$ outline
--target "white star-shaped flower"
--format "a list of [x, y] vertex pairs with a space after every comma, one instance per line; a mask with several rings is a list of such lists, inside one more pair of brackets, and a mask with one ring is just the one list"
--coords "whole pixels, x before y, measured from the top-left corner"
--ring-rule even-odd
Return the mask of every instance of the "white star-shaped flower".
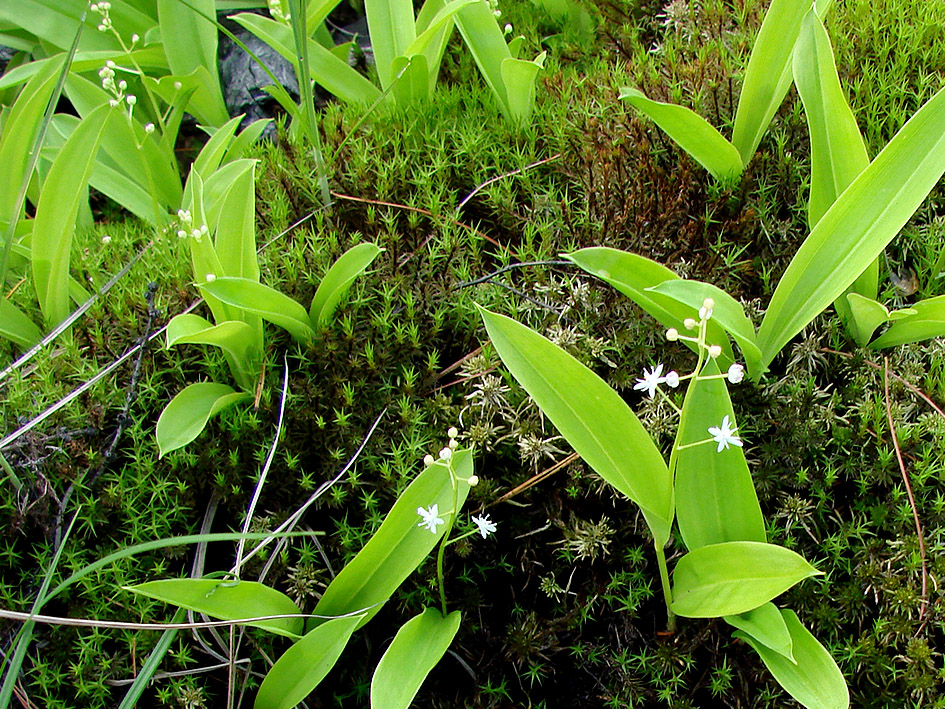
[[484, 515], [482, 516], [472, 516], [472, 520], [477, 527], [479, 532], [483, 538], [487, 538], [490, 534], [495, 532], [497, 528], [496, 524], [491, 521], [488, 515]]
[[633, 387], [634, 390], [643, 391], [647, 391], [651, 399], [654, 397], [658, 386], [666, 381], [666, 378], [662, 376], [663, 364], [658, 364], [651, 370], [644, 369], [643, 378], [637, 379], [636, 383]]
[[739, 447], [743, 446], [742, 442], [738, 437], [734, 435], [737, 429], [730, 427], [731, 423], [728, 415], [725, 415], [720, 427], [709, 427], [708, 430], [714, 441], [718, 443], [717, 453], [728, 448], [729, 444]]
[[428, 508], [417, 507], [417, 513], [423, 520], [416, 526], [428, 528], [431, 533], [437, 534], [437, 526], [446, 523], [442, 518], [438, 516], [438, 505], [434, 504]]

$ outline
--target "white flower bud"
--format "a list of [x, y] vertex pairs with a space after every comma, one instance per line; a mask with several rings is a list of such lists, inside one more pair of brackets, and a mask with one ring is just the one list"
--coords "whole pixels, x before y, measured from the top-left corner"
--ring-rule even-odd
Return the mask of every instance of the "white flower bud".
[[89, 7], [90, 11], [94, 12], [98, 12], [99, 11], [99, 7], [97, 3], [91, 3]]
[[192, 216], [190, 210], [180, 209], [177, 214], [179, 220], [185, 223], [190, 223], [192, 220]]
[[479, 484], [479, 479], [477, 475], [473, 475], [468, 478], [467, 483], [470, 487], [474, 487]]
[[122, 80], [118, 82], [118, 87], [120, 91], [124, 91], [127, 89], [128, 85], [126, 81]]
[[198, 240], [202, 237], [202, 233], [200, 229], [196, 228], [191, 231], [191, 235], [194, 239]]
[[713, 299], [711, 298], [706, 298], [703, 303], [703, 307], [707, 309], [707, 310], [711, 310], [713, 309], [715, 304]]
[[447, 434], [450, 439], [454, 439], [458, 437], [458, 429], [455, 427], [450, 427], [447, 432]]
[[504, 28], [504, 33], [505, 35], [509, 35], [513, 32], [513, 28], [511, 24], [507, 23]]
[[717, 358], [721, 355], [722, 351], [721, 347], [717, 345], [712, 345], [708, 347], [708, 355], [714, 359]]
[[129, 106], [134, 106], [136, 103], [136, 96], [134, 95], [129, 95], [124, 98]]
[[439, 454], [440, 459], [445, 460], [449, 460], [452, 456], [452, 450], [448, 447], [442, 449]]
[[97, 30], [101, 32], [105, 32], [108, 30], [108, 26], [106, 24], [102, 23], [97, 26]]
[[180, 91], [182, 88], [182, 83], [179, 81], [175, 81], [173, 85], [175, 91]]
[[113, 60], [107, 60], [106, 63], [106, 67], [110, 69], [115, 69], [117, 65], [116, 64]]
[[737, 363], [730, 366], [727, 372], [727, 378], [730, 383], [737, 384], [743, 380], [744, 376], [744, 367]]
[[115, 99], [110, 99], [109, 102], [110, 107], [114, 108], [118, 107], [119, 103], [119, 101]]
[[455, 450], [458, 446], [458, 442], [454, 439], [450, 439], [448, 446], [451, 450]]
[[111, 243], [112, 237], [109, 235], [104, 235], [101, 240], [103, 245], [107, 245]]
[[666, 331], [666, 339], [673, 342], [677, 341], [679, 337], [679, 333], [677, 329], [671, 328]]
[[140, 36], [136, 33], [133, 33], [131, 37], [131, 44], [135, 44], [140, 40]]
[[665, 382], [668, 386], [672, 388], [676, 388], [679, 386], [680, 380], [679, 376], [677, 372], [672, 369], [665, 377]]
[[182, 239], [187, 237], [187, 231], [182, 229], [177, 231], [177, 236]]
[[696, 320], [692, 318], [686, 318], [684, 321], [684, 325], [688, 330], [692, 330], [699, 326]]
[[215, 281], [216, 277], [214, 273], [209, 273], [205, 275], [205, 279], [207, 283], [211, 283]]
[[433, 456], [429, 454], [428, 454], [424, 456], [423, 461], [424, 466], [428, 467], [434, 464], [435, 460]]
[[145, 132], [149, 135], [153, 134], [155, 130], [155, 126], [153, 123], [149, 123], [144, 126], [144, 128]]

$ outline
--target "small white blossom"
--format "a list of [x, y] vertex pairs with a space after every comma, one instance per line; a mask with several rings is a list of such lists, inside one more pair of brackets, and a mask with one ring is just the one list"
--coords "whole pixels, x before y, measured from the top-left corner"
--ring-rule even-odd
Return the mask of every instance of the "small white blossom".
[[145, 132], [149, 135], [154, 133], [155, 129], [155, 125], [152, 123], [147, 123], [144, 127]]
[[445, 460], [449, 460], [452, 456], [452, 450], [447, 447], [442, 449], [439, 453], [440, 459]]
[[703, 305], [699, 311], [699, 315], [701, 320], [707, 320], [711, 318], [713, 312], [714, 304], [714, 300], [711, 298], [706, 298], [703, 303]]
[[728, 415], [725, 415], [720, 427], [709, 427], [708, 430], [714, 441], [718, 443], [717, 453], [728, 448], [729, 444], [739, 447], [743, 446], [742, 442], [735, 434], [737, 429], [732, 427]]
[[211, 283], [215, 281], [216, 277], [214, 273], [209, 273], [205, 275], [205, 279], [207, 283]]
[[429, 454], [428, 454], [424, 456], [423, 460], [423, 464], [427, 467], [428, 467], [434, 464], [435, 460], [433, 456]]
[[448, 437], [451, 439], [456, 439], [458, 436], [459, 432], [457, 428], [455, 427], [450, 427], [447, 432]]
[[679, 386], [680, 380], [679, 376], [677, 372], [672, 370], [665, 376], [664, 380], [667, 385], [672, 388], [676, 388]]
[[686, 318], [684, 321], [684, 327], [689, 330], [692, 330], [699, 326], [696, 320], [692, 318]]
[[178, 218], [181, 222], [188, 223], [192, 222], [192, 216], [190, 210], [180, 209], [177, 213]]
[[442, 518], [438, 516], [438, 505], [434, 504], [428, 508], [417, 507], [417, 513], [423, 519], [417, 526], [426, 528], [432, 533], [436, 534], [438, 526], [446, 523]]
[[491, 521], [488, 515], [484, 515], [482, 516], [472, 516], [472, 520], [477, 527], [479, 532], [483, 538], [487, 538], [490, 534], [495, 532], [497, 528], [496, 524]]
[[727, 378], [730, 383], [737, 384], [743, 380], [744, 376], [744, 367], [737, 363], [730, 366], [727, 372]]
[[107, 245], [111, 243], [112, 237], [109, 235], [104, 235], [101, 240], [103, 245]]
[[467, 484], [471, 487], [475, 487], [479, 482], [479, 478], [475, 475], [471, 475], [467, 480]]
[[644, 370], [643, 378], [638, 379], [633, 387], [634, 390], [643, 391], [647, 391], [651, 399], [655, 396], [658, 385], [666, 381], [662, 375], [663, 365], [658, 363], [651, 371]]
[[179, 81], [175, 81], [173, 85], [175, 91], [180, 91], [182, 88], [182, 83]]
[[513, 32], [513, 28], [511, 24], [507, 23], [504, 28], [504, 33], [505, 35], [509, 35]]
[[134, 106], [136, 103], [136, 96], [130, 94], [125, 97], [126, 102], [130, 106]]
[[451, 450], [455, 450], [459, 446], [458, 442], [454, 439], [450, 439], [448, 445], [448, 446]]
[[114, 108], [118, 107], [119, 103], [116, 99], [110, 99], [109, 102], [110, 107]]
[[708, 355], [714, 359], [717, 358], [721, 355], [722, 351], [721, 347], [717, 345], [712, 345], [708, 347]]
[[677, 329], [671, 328], [666, 331], [666, 339], [669, 341], [677, 341], [679, 337], [679, 333]]
[[177, 236], [182, 239], [187, 237], [187, 231], [182, 229], [177, 231]]
[[131, 44], [135, 44], [140, 40], [140, 36], [136, 33], [133, 33], [131, 37]]

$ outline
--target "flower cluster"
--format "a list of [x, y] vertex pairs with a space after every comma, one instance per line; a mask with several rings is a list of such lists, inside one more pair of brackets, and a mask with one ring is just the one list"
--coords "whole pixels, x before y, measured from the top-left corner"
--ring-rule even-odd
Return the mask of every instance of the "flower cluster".
[[[448, 431], [448, 444], [438, 452], [439, 461], [445, 464], [452, 478], [463, 480], [471, 487], [476, 486], [479, 482], [478, 476], [472, 475], [467, 479], [457, 478], [452, 464], [454, 452], [458, 447], [459, 430], [455, 427], [451, 427]], [[440, 526], [447, 523], [440, 515], [438, 504], [433, 504], [427, 507], [417, 507], [417, 513], [420, 518], [417, 526], [426, 529], [436, 535]], [[496, 524], [486, 515], [473, 515], [471, 519], [476, 529], [448, 542], [453, 542], [478, 532], [484, 539], [497, 530]], [[428, 454], [423, 459], [424, 465], [428, 467], [437, 463], [437, 459]]]
[[108, 60], [105, 65], [98, 73], [101, 80], [102, 88], [114, 97], [109, 100], [109, 104], [114, 108], [123, 105], [127, 106], [129, 118], [132, 115], [133, 109], [137, 101], [136, 95], [126, 93], [128, 86], [127, 82], [123, 79], [116, 82], [116, 68], [118, 68], [114, 61]]
[[284, 24], [288, 24], [291, 18], [291, 14], [284, 11], [281, 0], [267, 0], [267, 7], [271, 17], [275, 20]]
[[[707, 324], [713, 315], [715, 304], [713, 298], [705, 298], [698, 312], [699, 320], [688, 318], [683, 323], [687, 330], [698, 330], [697, 336], [684, 336], [675, 328], [671, 328], [666, 331], [666, 339], [673, 342], [682, 340], [696, 344], [699, 355], [699, 364], [694, 372], [681, 376], [672, 370], [663, 375], [663, 364], [659, 363], [651, 369], [644, 369], [643, 377], [636, 380], [634, 390], [646, 392], [653, 399], [662, 384], [674, 389], [684, 380], [707, 380], [723, 378], [732, 384], [737, 384], [744, 380], [745, 370], [743, 365], [736, 363], [731, 364], [725, 373], [706, 375], [699, 374], [705, 356], [715, 359], [722, 355], [722, 348], [718, 345], [706, 343]], [[726, 415], [719, 427], [709, 427], [708, 431], [712, 438], [685, 446], [715, 441], [718, 445], [717, 453], [732, 445], [742, 448], [743, 442], [735, 435], [736, 429]], [[672, 401], [667, 398], [670, 404], [681, 413]]]

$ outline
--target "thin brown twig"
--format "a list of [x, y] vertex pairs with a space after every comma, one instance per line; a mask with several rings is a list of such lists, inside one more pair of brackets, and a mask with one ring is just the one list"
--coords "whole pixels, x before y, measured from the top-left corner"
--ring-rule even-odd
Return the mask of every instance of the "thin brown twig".
[[[425, 209], [396, 203], [352, 196], [335, 192], [331, 192], [331, 196], [341, 199], [374, 205], [390, 207], [419, 213], [432, 219], [438, 218], [433, 213]], [[450, 222], [467, 230], [488, 241], [501, 249], [502, 245], [493, 238], [482, 232], [455, 219], [447, 218]]]
[[561, 157], [561, 152], [550, 157], [545, 158], [518, 169], [494, 177], [482, 183], [472, 190], [457, 206], [457, 211], [462, 209], [477, 193], [489, 185], [501, 180], [553, 161]]
[[529, 479], [503, 495], [488, 505], [489, 506], [497, 505], [510, 499], [514, 496], [541, 482], [549, 477], [556, 472], [576, 461], [579, 457], [578, 453], [572, 453], [549, 468], [540, 472]]
[[927, 584], [928, 578], [925, 547], [922, 528], [912, 489], [898, 440], [892, 415], [889, 391], [889, 368], [888, 357], [884, 357], [884, 395], [887, 418], [897, 459], [912, 511], [916, 528], [920, 554], [922, 575], [921, 584], [922, 589], [921, 604], [919, 612], [919, 621], [923, 620], [928, 602], [927, 595]]

